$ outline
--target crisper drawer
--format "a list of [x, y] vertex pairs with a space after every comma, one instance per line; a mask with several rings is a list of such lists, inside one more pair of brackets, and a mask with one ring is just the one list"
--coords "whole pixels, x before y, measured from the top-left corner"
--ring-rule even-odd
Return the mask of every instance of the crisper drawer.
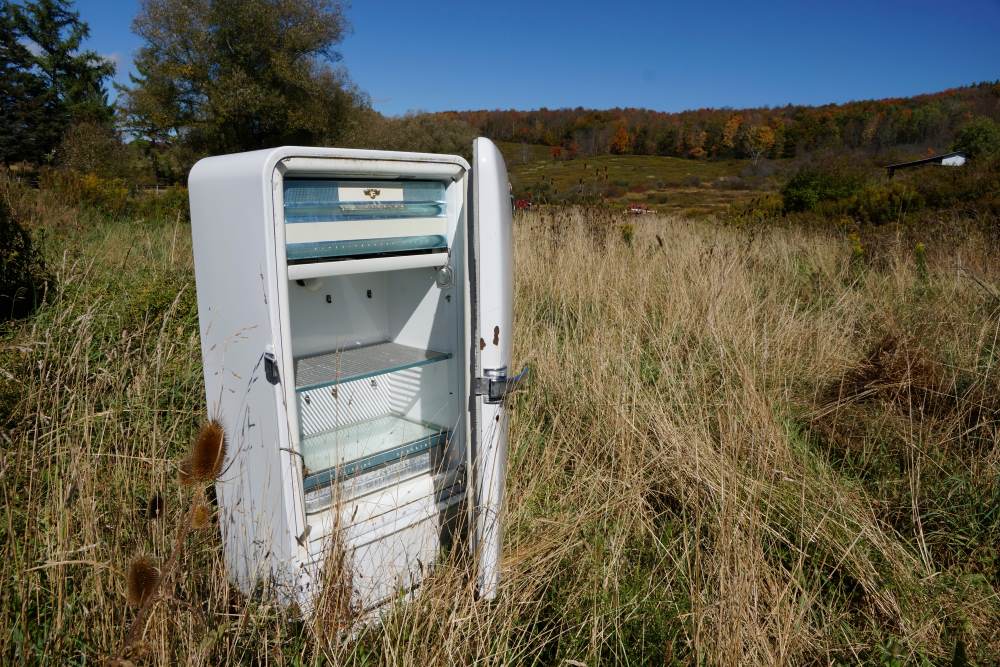
[[290, 178], [284, 181], [284, 214], [287, 258], [290, 264], [334, 259], [421, 252], [447, 252], [447, 208], [445, 183], [436, 181], [300, 179]]
[[318, 585], [322, 586], [324, 556], [337, 545], [345, 550], [353, 583], [355, 602], [366, 611], [394, 596], [414, 588], [437, 562], [442, 543], [460, 520], [465, 488], [461, 482], [438, 488], [446, 480], [441, 476], [422, 476], [392, 490], [352, 501], [342, 507], [338, 526], [331, 511], [309, 520], [314, 523], [309, 547], [310, 567]]
[[409, 526], [431, 518], [439, 518], [441, 526], [465, 496], [464, 470], [458, 470], [433, 475], [425, 474], [371, 494], [342, 502], [337, 508], [310, 516], [308, 520], [311, 525], [309, 551], [312, 556], [317, 556], [333, 541], [349, 547], [359, 547], [397, 532]]

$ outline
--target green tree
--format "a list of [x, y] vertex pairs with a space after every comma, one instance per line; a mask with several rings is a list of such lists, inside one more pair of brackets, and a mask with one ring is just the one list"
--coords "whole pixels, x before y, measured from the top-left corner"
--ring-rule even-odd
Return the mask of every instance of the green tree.
[[1000, 154], [1000, 124], [987, 117], [980, 117], [969, 122], [958, 132], [953, 148], [964, 152], [971, 158], [987, 157]]
[[145, 157], [139, 142], [124, 143], [115, 128], [109, 124], [83, 121], [68, 129], [56, 152], [56, 162], [59, 166], [81, 174], [93, 174], [101, 177], [122, 179], [133, 185], [151, 185], [155, 183], [151, 166]]
[[113, 117], [112, 106], [108, 103], [105, 82], [114, 72], [113, 64], [92, 51], [79, 49], [90, 30], [66, 0], [40, 0], [19, 5], [3, 0], [0, 9], [0, 99], [4, 120], [0, 130], [0, 149], [4, 163], [21, 160], [38, 162], [50, 159], [53, 150], [61, 141], [68, 128], [78, 121], [109, 123]]
[[441, 115], [419, 114], [409, 114], [399, 117], [386, 117], [371, 109], [358, 111], [359, 122], [353, 124], [353, 131], [345, 137], [341, 145], [375, 149], [458, 154], [471, 159], [472, 144], [476, 135], [466, 122]]
[[45, 152], [39, 143], [41, 137], [33, 130], [43, 111], [45, 89], [40, 79], [31, 73], [32, 65], [32, 54], [21, 40], [16, 7], [8, 2], [3, 2], [0, 6], [0, 115], [3, 119], [0, 129], [0, 158], [5, 163], [27, 160]]
[[113, 110], [108, 101], [105, 80], [114, 75], [115, 68], [113, 63], [90, 50], [80, 51], [82, 41], [89, 36], [89, 26], [80, 20], [79, 13], [72, 11], [69, 0], [40, 0], [25, 3], [20, 19], [24, 37], [35, 45], [34, 64], [53, 101], [54, 108], [62, 117], [64, 131], [72, 122], [83, 121], [109, 122], [113, 117]]
[[864, 172], [841, 165], [831, 164], [821, 168], [811, 167], [802, 168], [788, 180], [781, 191], [784, 210], [788, 212], [808, 211], [813, 209], [821, 202], [847, 199], [859, 193], [865, 185]]
[[350, 82], [343, 70], [334, 66], [340, 56], [334, 47], [342, 41], [348, 26], [340, 0], [143, 0], [132, 29], [146, 41], [134, 61], [139, 75], [132, 78], [132, 87], [125, 89], [125, 129], [157, 151], [168, 148], [186, 151], [191, 159], [199, 155], [242, 151], [288, 144], [329, 144], [346, 137], [358, 107], [367, 107], [367, 101]]

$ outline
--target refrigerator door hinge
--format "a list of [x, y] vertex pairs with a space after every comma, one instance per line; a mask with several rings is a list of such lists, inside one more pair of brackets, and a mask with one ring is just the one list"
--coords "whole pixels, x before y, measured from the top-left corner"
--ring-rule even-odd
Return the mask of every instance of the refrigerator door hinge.
[[264, 357], [264, 362], [265, 376], [268, 382], [275, 385], [280, 383], [280, 376], [275, 355], [273, 352], [265, 352]]
[[473, 378], [473, 394], [477, 396], [483, 396], [485, 403], [492, 404], [501, 403], [506, 396], [523, 387], [529, 373], [529, 369], [526, 365], [517, 376], [508, 377], [506, 367], [495, 369], [484, 369], [482, 377]]

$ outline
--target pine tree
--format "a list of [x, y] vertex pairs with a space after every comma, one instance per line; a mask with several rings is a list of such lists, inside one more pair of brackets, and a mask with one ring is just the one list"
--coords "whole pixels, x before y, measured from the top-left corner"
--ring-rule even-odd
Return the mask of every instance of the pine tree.
[[114, 72], [114, 65], [94, 52], [79, 49], [90, 30], [67, 0], [39, 0], [19, 5], [3, 0], [0, 10], [0, 74], [0, 101], [6, 122], [0, 128], [0, 157], [5, 163], [21, 160], [40, 162], [48, 160], [70, 126], [78, 122], [111, 123], [114, 110], [108, 102], [105, 82]]
[[33, 66], [32, 55], [21, 39], [18, 27], [18, 16], [13, 5], [4, 1], [0, 6], [0, 115], [3, 119], [0, 129], [0, 158], [5, 163], [28, 160], [44, 152], [42, 138], [34, 130], [38, 120], [44, 114], [45, 88], [41, 80], [30, 72]]

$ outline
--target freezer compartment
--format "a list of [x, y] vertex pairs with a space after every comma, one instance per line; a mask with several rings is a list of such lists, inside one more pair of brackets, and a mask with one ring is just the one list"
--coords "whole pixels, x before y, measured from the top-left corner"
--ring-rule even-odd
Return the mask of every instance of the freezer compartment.
[[285, 179], [283, 201], [287, 258], [290, 264], [364, 257], [420, 253], [447, 252], [447, 215], [446, 188], [443, 182], [431, 181], [320, 179], [291, 179]]
[[364, 220], [369, 221], [412, 218], [444, 218], [446, 214], [446, 183], [435, 181], [324, 179], [302, 179], [290, 178], [284, 180], [284, 204], [286, 223], [311, 222], [338, 222]]

